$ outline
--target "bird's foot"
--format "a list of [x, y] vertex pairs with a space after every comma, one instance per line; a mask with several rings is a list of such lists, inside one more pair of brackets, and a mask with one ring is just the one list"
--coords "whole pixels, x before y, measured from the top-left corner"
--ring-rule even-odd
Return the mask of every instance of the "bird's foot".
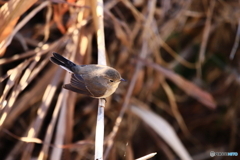
[[106, 98], [102, 98], [100, 99], [105, 100], [105, 103], [107, 103], [107, 102]]

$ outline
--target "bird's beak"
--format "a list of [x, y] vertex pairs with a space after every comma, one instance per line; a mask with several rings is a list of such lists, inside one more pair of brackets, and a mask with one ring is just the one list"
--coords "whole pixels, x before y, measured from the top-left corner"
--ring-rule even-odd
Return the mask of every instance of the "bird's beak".
[[126, 82], [126, 80], [122, 78], [121, 77], [120, 81]]

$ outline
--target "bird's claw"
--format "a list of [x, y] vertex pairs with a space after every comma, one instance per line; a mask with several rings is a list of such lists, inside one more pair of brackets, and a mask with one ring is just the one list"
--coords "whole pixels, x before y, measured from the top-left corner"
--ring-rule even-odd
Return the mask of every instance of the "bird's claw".
[[107, 102], [106, 98], [100, 98], [106, 101], [104, 102], [107, 103]]

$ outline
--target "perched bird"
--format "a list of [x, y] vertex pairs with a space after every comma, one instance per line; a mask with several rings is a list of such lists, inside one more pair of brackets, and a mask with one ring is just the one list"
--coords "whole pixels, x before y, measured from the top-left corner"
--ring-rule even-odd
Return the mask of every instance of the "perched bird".
[[51, 62], [58, 65], [73, 74], [71, 76], [70, 84], [65, 84], [64, 83], [63, 88], [82, 94], [95, 98], [104, 98], [108, 97], [113, 94], [116, 90], [118, 86], [121, 81], [125, 81], [121, 76], [119, 72], [113, 68], [108, 66], [92, 64], [86, 65], [77, 65], [57, 53], [53, 53], [53, 57], [49, 58]]

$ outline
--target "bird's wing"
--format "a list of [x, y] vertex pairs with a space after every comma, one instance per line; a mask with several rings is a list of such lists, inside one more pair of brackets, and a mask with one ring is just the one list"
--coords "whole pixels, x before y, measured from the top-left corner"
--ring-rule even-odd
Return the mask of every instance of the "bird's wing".
[[85, 83], [87, 87], [87, 89], [91, 91], [91, 92], [94, 96], [95, 97], [96, 97], [100, 98], [104, 96], [107, 90], [107, 86], [104, 86], [103, 82], [102, 84], [102, 79], [98, 76], [93, 76], [92, 78], [91, 76], [91, 80], [85, 81]]
[[91, 93], [89, 89], [87, 87], [82, 76], [81, 75], [73, 74], [72, 73], [70, 84], [66, 84], [62, 87], [64, 88], [72, 91], [75, 92], [89, 96], [94, 97], [95, 97], [95, 95]]
[[72, 91], [75, 92], [86, 95], [91, 97], [100, 98], [104, 95], [107, 89], [100, 83], [99, 83], [97, 78], [95, 77], [90, 80], [86, 81], [84, 79], [81, 75], [76, 74], [72, 74], [71, 80], [70, 82], [72, 83], [68, 84], [66, 84], [62, 87], [64, 88]]
[[70, 84], [64, 84], [63, 87], [64, 88], [71, 91], [85, 95], [92, 97], [92, 95], [87, 91], [80, 90], [76, 88]]

